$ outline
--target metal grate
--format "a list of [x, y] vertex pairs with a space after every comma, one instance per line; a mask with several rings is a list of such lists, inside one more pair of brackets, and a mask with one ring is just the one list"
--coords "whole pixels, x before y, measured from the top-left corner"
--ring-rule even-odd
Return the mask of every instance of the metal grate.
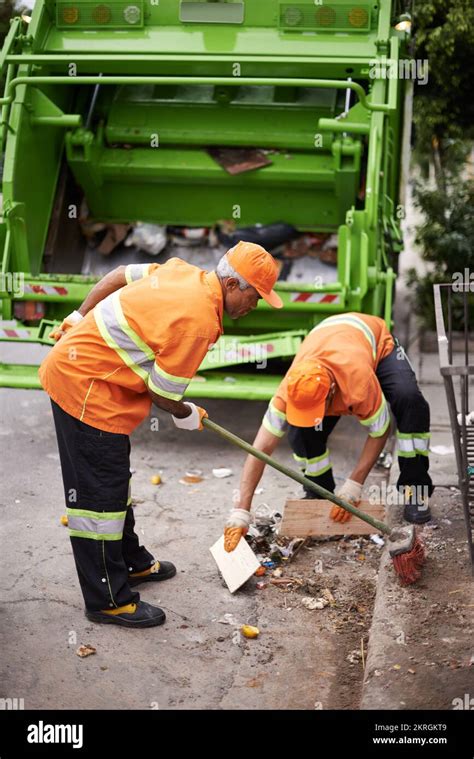
[[[435, 313], [439, 351], [440, 369], [444, 381], [452, 430], [458, 473], [458, 477], [465, 517], [472, 568], [474, 574], [474, 427], [471, 422], [474, 409], [473, 395], [474, 357], [470, 355], [470, 338], [474, 331], [474, 283], [467, 282], [462, 284], [451, 283], [434, 286]], [[457, 333], [452, 327], [455, 321], [462, 327]]]
[[356, 3], [340, 5], [326, 3], [319, 5], [314, 3], [309, 4], [293, 3], [280, 4], [280, 28], [297, 31], [311, 30], [333, 32], [341, 31], [360, 32], [366, 32], [370, 30], [372, 21], [372, 8], [370, 4], [364, 4]]
[[56, 3], [56, 25], [59, 29], [72, 30], [76, 28], [85, 29], [121, 29], [142, 28], [144, 23], [143, 0], [133, 0], [133, 2], [70, 2], [62, 1]]

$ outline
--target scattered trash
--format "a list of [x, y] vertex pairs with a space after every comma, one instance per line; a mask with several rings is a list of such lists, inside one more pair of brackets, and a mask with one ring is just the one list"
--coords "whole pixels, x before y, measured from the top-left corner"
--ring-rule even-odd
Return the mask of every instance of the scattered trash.
[[263, 487], [260, 487], [256, 489], [254, 494], [257, 495], [259, 495], [263, 493], [264, 489]]
[[162, 484], [162, 480], [160, 475], [153, 475], [150, 480], [153, 485], [157, 485]]
[[84, 644], [86, 645], [81, 645], [76, 651], [77, 656], [81, 658], [83, 658], [87, 657], [96, 653], [96, 648], [92, 646], [89, 644]]
[[249, 625], [242, 625], [240, 629], [243, 636], [247, 638], [252, 639], [257, 638], [259, 634], [260, 633], [259, 628]]
[[362, 659], [362, 651], [358, 649], [354, 649], [347, 655], [346, 660], [350, 662], [352, 664], [358, 664]]
[[126, 239], [124, 244], [128, 247], [134, 246], [150, 255], [155, 256], [159, 254], [167, 246], [167, 236], [166, 227], [158, 225], [138, 222]]
[[277, 568], [272, 572], [272, 576], [276, 578], [280, 578], [282, 576], [283, 572], [282, 568]]
[[212, 472], [213, 476], [219, 479], [228, 477], [233, 475], [233, 470], [229, 468], [214, 468], [216, 469], [212, 469]]
[[60, 523], [64, 526], [68, 526], [68, 518], [66, 515], [62, 515], [60, 518]]
[[370, 535], [370, 540], [374, 543], [379, 546], [383, 546], [385, 545], [385, 541], [377, 534], [372, 534], [374, 535]]
[[298, 232], [292, 225], [282, 222], [276, 222], [268, 225], [257, 224], [253, 226], [237, 228], [223, 225], [218, 229], [218, 237], [220, 242], [227, 247], [231, 247], [235, 245], [240, 241], [251, 242], [259, 244], [270, 251], [284, 244], [298, 236]]
[[267, 583], [263, 581], [260, 581], [256, 583], [256, 588], [260, 590], [265, 589], [263, 588], [267, 587]]
[[401, 669], [401, 665], [397, 664], [393, 665], [392, 669], [397, 670], [397, 671]]
[[229, 174], [234, 175], [271, 165], [272, 161], [260, 150], [252, 148], [216, 147], [208, 148], [209, 155]]
[[438, 455], [446, 455], [453, 454], [454, 452], [454, 447], [452, 446], [440, 445], [435, 445], [437, 446], [432, 446], [430, 447], [430, 451]]
[[311, 258], [318, 259], [324, 263], [331, 264], [337, 263], [337, 236], [326, 233], [321, 233], [317, 234], [311, 233], [306, 233], [293, 240], [283, 248], [283, 259], [299, 259], [307, 256]]
[[324, 599], [328, 601], [328, 603], [332, 606], [336, 604], [336, 601], [333, 595], [329, 589], [330, 588], [324, 588], [322, 591], [322, 595]]
[[383, 671], [376, 669], [373, 674], [375, 675], [373, 676], [380, 677], [383, 673]]
[[265, 566], [261, 566], [256, 570], [255, 575], [257, 576], [261, 576], [265, 575], [266, 571], [266, 570]]
[[238, 626], [239, 623], [237, 622], [231, 613], [225, 613], [222, 618], [217, 621], [222, 624], [227, 624], [231, 625]]
[[379, 456], [376, 463], [376, 468], [390, 469], [393, 462], [393, 458], [392, 454], [388, 451], [383, 451]]
[[304, 581], [298, 578], [288, 577], [290, 578], [273, 578], [270, 580], [271, 584], [278, 585], [290, 585], [295, 584], [299, 586], [304, 586]]
[[262, 566], [266, 568], [272, 568], [276, 567], [276, 562], [271, 560], [265, 560], [262, 562]]
[[210, 230], [205, 227], [184, 227], [168, 226], [167, 230], [171, 244], [189, 247], [210, 243]]
[[329, 605], [329, 601], [323, 597], [319, 598], [315, 598], [310, 596], [304, 597], [301, 600], [302, 605], [306, 608], [310, 610], [322, 609]]
[[103, 255], [109, 255], [126, 237], [131, 228], [131, 226], [127, 224], [119, 224], [114, 223], [106, 225], [106, 233], [103, 239], [96, 249]]
[[412, 669], [408, 669], [408, 671], [407, 669], [408, 673], [412, 674], [416, 674], [416, 670]]
[[196, 470], [190, 470], [186, 472], [185, 476], [178, 481], [182, 484], [193, 484], [201, 482], [204, 478], [202, 476], [202, 470], [194, 469]]

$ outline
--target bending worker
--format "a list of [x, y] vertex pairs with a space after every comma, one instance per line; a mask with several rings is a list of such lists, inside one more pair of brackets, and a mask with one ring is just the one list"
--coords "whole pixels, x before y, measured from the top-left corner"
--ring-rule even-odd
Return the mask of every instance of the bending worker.
[[[430, 419], [429, 405], [421, 393], [414, 373], [403, 349], [397, 344], [381, 318], [358, 313], [347, 313], [325, 318], [307, 336], [269, 405], [253, 445], [270, 456], [287, 430], [295, 460], [307, 478], [329, 491], [334, 492], [335, 484], [327, 446], [328, 438], [342, 415], [355, 415], [368, 433], [360, 457], [350, 476], [338, 490], [336, 495], [356, 506], [360, 503], [363, 484], [383, 449], [390, 432], [390, 407], [397, 425], [398, 458], [400, 471], [397, 487], [407, 521], [419, 524], [430, 520], [429, 501], [433, 488], [429, 472], [428, 452]], [[264, 469], [264, 463], [249, 454], [244, 466], [240, 484], [239, 499], [231, 513], [225, 531], [227, 549], [232, 551], [250, 524], [250, 509], [253, 496]], [[330, 514], [334, 520], [343, 522], [350, 518], [350, 513], [335, 505]], [[315, 499], [314, 492], [307, 489], [304, 498]]]
[[178, 429], [199, 430], [205, 410], [181, 399], [207, 352], [223, 333], [223, 310], [232, 319], [241, 318], [255, 308], [260, 297], [276, 308], [283, 302], [272, 289], [277, 277], [277, 264], [261, 246], [240, 242], [221, 259], [215, 272], [208, 273], [177, 258], [158, 264], [131, 265], [115, 269], [95, 285], [77, 312], [69, 316], [52, 336], [59, 340], [40, 367], [40, 379], [51, 400], [61, 462], [71, 542], [88, 620], [137, 628], [156, 626], [166, 621], [163, 610], [143, 601], [133, 588], [140, 583], [166, 580], [177, 573], [171, 562], [159, 562], [140, 544], [134, 529], [134, 518], [129, 491], [130, 433], [147, 417], [152, 403], [171, 414]]

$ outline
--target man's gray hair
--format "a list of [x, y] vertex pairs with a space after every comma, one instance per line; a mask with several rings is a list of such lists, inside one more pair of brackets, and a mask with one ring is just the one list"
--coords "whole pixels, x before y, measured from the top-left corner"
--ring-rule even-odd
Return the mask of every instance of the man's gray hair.
[[238, 280], [239, 284], [239, 289], [243, 291], [250, 286], [248, 282], [238, 273], [237, 273], [229, 263], [226, 255], [224, 255], [219, 261], [216, 268], [216, 271], [219, 277], [223, 279], [224, 278], [232, 277]]

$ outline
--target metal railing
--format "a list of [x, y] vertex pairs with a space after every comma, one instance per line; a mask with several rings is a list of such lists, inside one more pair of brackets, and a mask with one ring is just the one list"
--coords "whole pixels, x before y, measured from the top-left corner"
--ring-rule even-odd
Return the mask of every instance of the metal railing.
[[474, 396], [474, 357], [470, 356], [470, 329], [474, 338], [474, 327], [472, 315], [474, 311], [474, 283], [462, 283], [458, 284], [454, 283], [434, 285], [434, 297], [440, 368], [444, 382], [453, 437], [460, 490], [465, 518], [472, 570], [474, 575], [474, 405], [472, 400]]

